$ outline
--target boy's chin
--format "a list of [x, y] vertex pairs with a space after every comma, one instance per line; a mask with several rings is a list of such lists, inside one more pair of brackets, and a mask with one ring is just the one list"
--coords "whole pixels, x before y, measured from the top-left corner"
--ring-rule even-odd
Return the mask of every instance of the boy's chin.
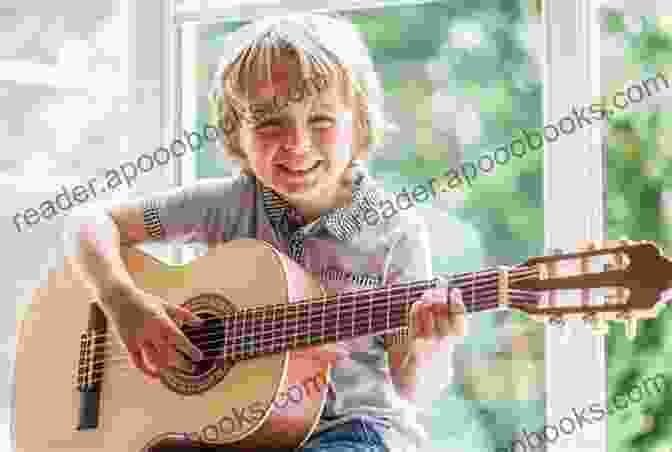
[[280, 194], [289, 196], [294, 197], [309, 197], [313, 193], [317, 191], [318, 185], [318, 181], [314, 181], [297, 183], [288, 183], [283, 181], [275, 184], [274, 187], [275, 191]]
[[293, 195], [308, 194], [316, 190], [324, 181], [326, 175], [322, 169], [318, 168], [315, 172], [304, 177], [293, 177], [279, 171], [274, 173], [272, 178], [273, 186], [277, 192], [289, 195]]

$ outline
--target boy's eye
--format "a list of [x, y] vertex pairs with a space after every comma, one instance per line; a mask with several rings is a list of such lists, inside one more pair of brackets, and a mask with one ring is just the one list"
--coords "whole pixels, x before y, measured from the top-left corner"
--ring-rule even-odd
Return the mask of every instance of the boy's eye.
[[[254, 128], [259, 131], [264, 131], [273, 130], [285, 126], [285, 122], [279, 119], [268, 119], [270, 120], [263, 121]], [[327, 116], [315, 116], [310, 119], [310, 124], [318, 128], [328, 128], [334, 125], [335, 122], [334, 119]]]
[[267, 129], [273, 127], [278, 127], [282, 126], [282, 121], [281, 121], [277, 119], [272, 119], [274, 120], [270, 120], [264, 121], [256, 125], [255, 129], [258, 130]]
[[315, 125], [318, 128], [326, 128], [330, 127], [334, 125], [334, 121], [332, 118], [325, 116], [314, 116], [316, 117], [311, 118], [311, 123]]

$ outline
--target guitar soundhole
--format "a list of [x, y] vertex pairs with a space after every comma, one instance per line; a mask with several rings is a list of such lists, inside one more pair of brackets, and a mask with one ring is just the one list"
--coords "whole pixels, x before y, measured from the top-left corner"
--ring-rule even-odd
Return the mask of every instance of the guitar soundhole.
[[184, 395], [193, 395], [205, 392], [223, 380], [235, 363], [232, 359], [222, 357], [225, 344], [224, 325], [222, 319], [231, 315], [235, 310], [233, 304], [217, 294], [202, 294], [187, 301], [182, 305], [200, 318], [205, 320], [204, 324], [197, 326], [183, 326], [182, 330], [189, 340], [203, 352], [204, 359], [197, 362], [192, 360], [182, 352], [183, 359], [177, 366], [165, 369], [162, 373], [161, 380], [165, 386], [177, 393]]
[[199, 315], [199, 317], [205, 320], [205, 324], [195, 328], [183, 328], [183, 331], [193, 344], [195, 345], [204, 353], [205, 359], [197, 362], [189, 360], [193, 367], [192, 375], [197, 378], [204, 375], [212, 368], [218, 360], [222, 361], [221, 355], [224, 345], [224, 328], [223, 323], [220, 319], [209, 313]]

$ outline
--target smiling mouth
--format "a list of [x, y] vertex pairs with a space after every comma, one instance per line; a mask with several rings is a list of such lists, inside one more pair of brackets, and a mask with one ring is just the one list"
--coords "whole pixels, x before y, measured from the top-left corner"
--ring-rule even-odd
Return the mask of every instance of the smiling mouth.
[[278, 165], [282, 172], [290, 175], [303, 176], [311, 173], [321, 166], [322, 161], [318, 161], [311, 167], [304, 170], [297, 170], [289, 168], [283, 164]]

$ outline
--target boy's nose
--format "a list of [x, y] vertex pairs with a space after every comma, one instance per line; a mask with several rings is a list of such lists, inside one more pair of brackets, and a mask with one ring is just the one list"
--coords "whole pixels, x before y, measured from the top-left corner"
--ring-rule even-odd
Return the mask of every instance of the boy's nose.
[[295, 127], [288, 127], [287, 132], [287, 136], [284, 144], [284, 148], [289, 151], [295, 153], [303, 153], [307, 151], [311, 146], [310, 139], [310, 134], [302, 127]]

